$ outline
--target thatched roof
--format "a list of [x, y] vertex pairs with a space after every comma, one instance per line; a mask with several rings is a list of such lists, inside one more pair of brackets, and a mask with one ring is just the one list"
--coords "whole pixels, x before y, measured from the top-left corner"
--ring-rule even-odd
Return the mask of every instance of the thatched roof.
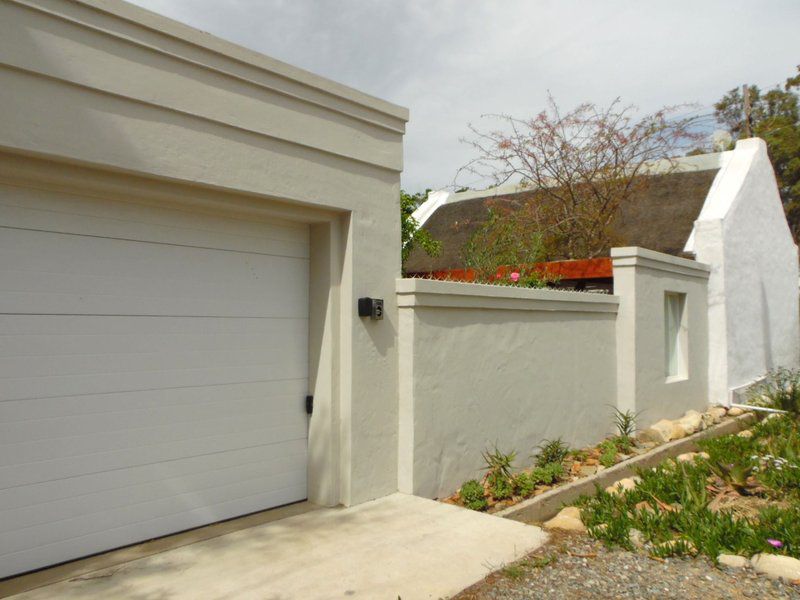
[[[615, 230], [621, 246], [638, 246], [665, 253], [680, 256], [718, 169], [692, 170], [649, 176], [649, 183], [621, 207]], [[440, 206], [424, 225], [434, 239], [441, 241], [443, 249], [438, 257], [430, 257], [418, 249], [413, 250], [404, 267], [407, 273], [419, 273], [464, 268], [462, 249], [473, 234], [488, 219], [488, 203], [502, 203], [537, 202], [537, 192], [520, 192], [509, 194], [460, 200]]]

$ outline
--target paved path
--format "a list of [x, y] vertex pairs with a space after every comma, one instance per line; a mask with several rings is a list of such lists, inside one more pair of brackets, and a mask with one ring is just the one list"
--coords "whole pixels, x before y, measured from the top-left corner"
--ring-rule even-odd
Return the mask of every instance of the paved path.
[[547, 538], [540, 528], [408, 495], [396, 494], [350, 508], [317, 510], [168, 551], [14, 596], [14, 600], [37, 600], [57, 598], [61, 600], [101, 600], [244, 599], [275, 600], [352, 598], [397, 600], [436, 599], [453, 595], [496, 569], [539, 547]]

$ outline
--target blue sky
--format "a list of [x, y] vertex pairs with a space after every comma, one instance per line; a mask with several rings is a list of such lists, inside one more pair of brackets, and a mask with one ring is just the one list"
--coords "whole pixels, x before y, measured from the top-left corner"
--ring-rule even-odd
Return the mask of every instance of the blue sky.
[[457, 170], [471, 158], [470, 149], [458, 140], [468, 134], [467, 123], [478, 124], [483, 113], [506, 113], [522, 118], [543, 110], [549, 89], [563, 109], [587, 100], [605, 105], [617, 96], [645, 111], [686, 102], [698, 103], [703, 114], [725, 91], [747, 81], [765, 87], [782, 82], [800, 62], [800, 0], [676, 0], [656, 3], [639, 0], [392, 0], [134, 0], [134, 3], [255, 50], [410, 108], [411, 116], [406, 135], [403, 186], [411, 192], [451, 185]]

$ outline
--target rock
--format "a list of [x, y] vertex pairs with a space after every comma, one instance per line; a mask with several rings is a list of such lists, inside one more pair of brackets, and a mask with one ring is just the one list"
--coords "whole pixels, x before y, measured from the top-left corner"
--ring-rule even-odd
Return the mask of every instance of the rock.
[[722, 418], [726, 415], [727, 411], [724, 407], [720, 406], [712, 406], [707, 412], [707, 413], [715, 424], [721, 422]]
[[678, 420], [679, 425], [686, 431], [686, 435], [690, 435], [700, 430], [703, 424], [702, 414], [694, 410], [690, 410], [685, 413], [685, 415]]
[[676, 462], [691, 462], [695, 461], [698, 457], [698, 453], [694, 452], [688, 452], [679, 455], [675, 458]]
[[580, 468], [580, 475], [584, 477], [588, 476], [593, 475], [598, 471], [598, 467], [594, 465], [585, 465]]
[[755, 570], [772, 578], [782, 578], [790, 580], [795, 580], [800, 579], [800, 560], [787, 556], [771, 554], [756, 554], [749, 560]]
[[674, 421], [672, 424], [672, 428], [670, 434], [670, 440], [674, 440], [681, 439], [694, 432], [687, 429], [683, 424], [678, 421]]
[[710, 459], [710, 455], [706, 452], [704, 451], [700, 451], [702, 452], [697, 453], [698, 458], [704, 459], [706, 460]]
[[585, 532], [586, 528], [580, 518], [580, 510], [576, 507], [570, 506], [564, 508], [554, 517], [543, 524], [544, 529], [559, 529], [569, 531], [576, 531]]
[[639, 439], [645, 442], [653, 442], [657, 444], [661, 444], [670, 441], [673, 431], [673, 422], [666, 419], [664, 419], [639, 433]]
[[738, 437], [745, 438], [750, 438], [753, 436], [753, 432], [750, 430], [743, 430], [737, 434]]
[[731, 417], [735, 417], [740, 416], [746, 412], [742, 409], [737, 407], [732, 407], [727, 411], [727, 415]]
[[584, 465], [592, 466], [596, 466], [599, 464], [599, 460], [595, 458], [588, 458], [584, 461]]
[[632, 477], [630, 478], [624, 478], [605, 488], [605, 491], [610, 494], [615, 495], [620, 493], [624, 491], [631, 490], [635, 488], [636, 484], [640, 479], [637, 477]]
[[725, 554], [720, 554], [717, 558], [719, 564], [726, 567], [731, 568], [744, 568], [750, 564], [747, 558], [742, 556], [737, 555]]
[[630, 541], [635, 547], [639, 548], [643, 548], [645, 544], [645, 540], [644, 535], [640, 530], [636, 529], [631, 529], [629, 532], [629, 537]]

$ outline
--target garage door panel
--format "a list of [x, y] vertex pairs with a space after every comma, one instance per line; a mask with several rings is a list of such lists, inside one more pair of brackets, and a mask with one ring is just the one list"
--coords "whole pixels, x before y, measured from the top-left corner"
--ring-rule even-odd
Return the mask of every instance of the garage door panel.
[[[140, 448], [162, 446], [172, 448], [175, 443], [214, 437], [237, 436], [255, 430], [265, 431], [265, 443], [305, 437], [306, 417], [300, 410], [301, 400], [296, 398], [270, 399], [269, 404], [283, 400], [281, 410], [265, 409], [259, 412], [240, 414], [222, 410], [213, 416], [205, 418], [185, 418], [175, 421], [162, 421], [156, 415], [149, 425], [108, 431], [96, 431], [86, 434], [74, 434], [66, 430], [58, 437], [13, 443], [3, 443], [0, 447], [0, 466], [20, 465], [78, 456], [90, 463], [94, 455], [131, 449], [139, 452]], [[277, 438], [274, 429], [289, 436], [291, 431], [297, 438], [281, 436]], [[161, 460], [170, 460], [174, 457], [166, 452]]]
[[[4, 520], [2, 532], [4, 548], [11, 553], [41, 545], [78, 537], [112, 528], [139, 523], [204, 507], [212, 507], [229, 499], [246, 498], [261, 493], [266, 489], [281, 490], [305, 485], [302, 469], [304, 454], [285, 457], [278, 463], [265, 463], [240, 466], [236, 465], [219, 472], [201, 474], [196, 477], [162, 481], [145, 486], [116, 490], [103, 496], [87, 496], [36, 506], [36, 510], [13, 510], [16, 520]], [[214, 521], [227, 517], [214, 515]], [[47, 515], [51, 515], [55, 518], [47, 519]]]
[[163, 535], [165, 531], [179, 531], [194, 528], [208, 523], [258, 511], [266, 507], [278, 506], [292, 502], [306, 494], [306, 485], [269, 491], [244, 498], [239, 498], [221, 503], [212, 507], [205, 507], [134, 524], [103, 531], [2, 556], [2, 570], [7, 573], [18, 573], [30, 569], [33, 564], [46, 565], [64, 561], [66, 557], [86, 556], [111, 548], [123, 546]]
[[0, 185], [0, 577], [302, 499], [306, 496], [308, 418], [302, 404], [308, 389], [308, 226], [207, 214]]
[[62, 314], [197, 316], [306, 318], [308, 260], [129, 241], [0, 228], [0, 269], [3, 273], [0, 300], [0, 312], [10, 314]]
[[184, 440], [168, 441], [144, 446], [91, 453], [75, 453], [63, 457], [28, 460], [37, 455], [49, 455], [48, 450], [37, 444], [35, 448], [13, 446], [5, 452], [7, 456], [23, 462], [0, 466], [0, 480], [3, 486], [25, 485], [65, 477], [69, 477], [108, 470], [179, 459], [187, 457], [255, 446], [278, 445], [307, 437], [306, 423], [289, 426], [285, 425], [262, 427], [255, 426], [246, 430], [202, 436]]
[[[66, 355], [22, 355], [0, 358], [0, 371], [16, 374], [13, 380], [76, 375], [138, 373], [147, 382], [148, 374], [153, 372], [155, 377], [163, 377], [157, 373], [213, 368], [220, 371], [229, 368], [240, 370], [259, 369], [277, 369], [279, 373], [288, 368], [306, 353], [306, 341], [293, 335], [288, 337], [277, 336], [251, 348], [242, 348], [235, 344], [219, 344], [219, 348], [209, 349], [195, 348], [185, 344], [179, 349], [156, 347], [146, 351], [134, 352], [129, 348], [122, 348], [118, 351], [82, 353], [78, 352]], [[275, 343], [282, 343], [282, 348], [275, 347]]]
[[216, 386], [188, 387], [168, 390], [168, 395], [163, 389], [76, 396], [61, 396], [0, 402], [0, 421], [10, 425], [33, 421], [54, 420], [61, 423], [63, 418], [106, 413], [133, 413], [158, 409], [183, 411], [207, 404], [221, 404], [242, 399], [280, 395], [297, 398], [307, 392], [307, 384], [304, 378], [225, 384], [226, 393], [221, 394]]
[[[0, 489], [0, 504], [8, 511], [24, 508], [34, 511], [43, 504], [92, 498], [92, 502], [111, 505], [105, 498], [117, 493], [127, 494], [134, 488], [151, 489], [155, 487], [175, 488], [174, 480], [179, 481], [217, 477], [221, 472], [254, 464], [269, 468], [273, 465], [295, 464], [300, 468], [304, 463], [308, 445], [304, 439], [285, 443], [276, 458], [266, 460], [264, 447], [258, 446], [178, 459], [166, 462], [154, 463], [60, 479], [50, 480], [30, 485]], [[16, 522], [8, 516], [9, 528]], [[51, 514], [46, 510], [40, 510], [43, 515]]]
[[[71, 355], [95, 355], [114, 354], [118, 355], [166, 353], [194, 351], [217, 351], [221, 348], [236, 349], [249, 352], [265, 350], [265, 339], [298, 345], [304, 343], [298, 333], [304, 331], [308, 320], [299, 318], [253, 319], [182, 317], [127, 317], [28, 315], [0, 315], [0, 358], [67, 357]], [[119, 345], [120, 336], [124, 336], [125, 345]]]
[[309, 235], [307, 226], [284, 221], [265, 221], [252, 215], [242, 218], [205, 214], [195, 211], [126, 202], [111, 202], [107, 199], [64, 194], [55, 195], [46, 191], [0, 184], [0, 221], [4, 227], [142, 241], [303, 258], [309, 257]]
[[[235, 397], [231, 396], [212, 400], [191, 402], [191, 411], [186, 410], [186, 404], [159, 404], [135, 410], [130, 409], [136, 405], [135, 394], [122, 395], [123, 409], [56, 417], [48, 415], [43, 418], [11, 421], [3, 419], [0, 412], [0, 451], [11, 444], [30, 443], [42, 440], [53, 442], [58, 439], [92, 435], [110, 435], [152, 427], [153, 422], [168, 424], [172, 431], [200, 426], [204, 422], [236, 415], [279, 422], [289, 416], [294, 418], [304, 391], [299, 389], [301, 385], [295, 385], [296, 391], [291, 393]], [[168, 395], [162, 389], [161, 396], [166, 399]], [[294, 380], [304, 386], [306, 380]], [[265, 406], [265, 398], [269, 398], [269, 406]], [[125, 399], [131, 399], [126, 406]]]

